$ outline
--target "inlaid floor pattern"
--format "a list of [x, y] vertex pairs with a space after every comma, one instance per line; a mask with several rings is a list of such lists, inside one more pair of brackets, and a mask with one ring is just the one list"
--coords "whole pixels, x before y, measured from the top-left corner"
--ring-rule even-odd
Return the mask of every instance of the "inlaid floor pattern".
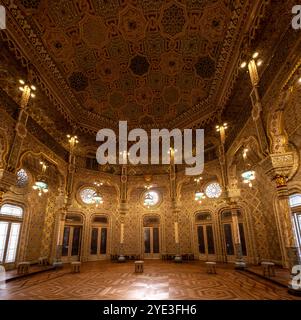
[[121, 264], [106, 262], [91, 262], [82, 264], [82, 272], [77, 274], [71, 274], [69, 266], [65, 266], [63, 270], [46, 272], [10, 282], [6, 284], [6, 289], [0, 291], [0, 299], [16, 299], [20, 300], [29, 299], [47, 300], [52, 299], [85, 299], [89, 300], [94, 299], [101, 300], [105, 299], [124, 300], [174, 299], [178, 300], [193, 299], [203, 300], [212, 299], [253, 299], [299, 299], [288, 294], [286, 289], [278, 286], [256, 277], [233, 269], [230, 265], [217, 266], [217, 275], [207, 275], [204, 263], [196, 262], [177, 264], [172, 262], [146, 261], [143, 274], [135, 274], [133, 262]]

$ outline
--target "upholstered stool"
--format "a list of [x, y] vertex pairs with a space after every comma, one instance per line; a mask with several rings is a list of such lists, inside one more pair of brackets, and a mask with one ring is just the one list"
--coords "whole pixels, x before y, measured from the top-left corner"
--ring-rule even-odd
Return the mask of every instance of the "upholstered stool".
[[235, 269], [240, 270], [244, 270], [246, 267], [246, 263], [242, 261], [237, 262], [239, 261], [235, 262]]
[[135, 261], [134, 266], [135, 264], [135, 273], [143, 273], [144, 269], [144, 261]]
[[71, 267], [72, 271], [70, 272], [75, 273], [80, 273], [81, 262], [77, 261], [75, 262], [71, 262]]
[[28, 262], [20, 262], [17, 267], [17, 273], [20, 274], [25, 274], [29, 273], [29, 271], [30, 263]]
[[261, 262], [261, 263], [263, 270], [263, 276], [271, 277], [275, 276], [275, 264], [271, 262]]
[[204, 263], [206, 264], [207, 273], [210, 274], [216, 274], [216, 262], [208, 262]]
[[48, 258], [46, 257], [40, 257], [38, 260], [39, 266], [47, 266], [48, 264]]

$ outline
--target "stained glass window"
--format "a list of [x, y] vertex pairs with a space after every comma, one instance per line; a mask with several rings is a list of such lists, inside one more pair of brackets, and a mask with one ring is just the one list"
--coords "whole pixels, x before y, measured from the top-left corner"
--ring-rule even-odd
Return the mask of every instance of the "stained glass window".
[[219, 198], [221, 196], [222, 192], [221, 186], [216, 182], [215, 182], [208, 185], [205, 190], [206, 196], [209, 198]]
[[94, 200], [95, 190], [90, 188], [86, 188], [82, 190], [81, 189], [80, 196], [81, 200], [86, 204], [93, 204], [94, 202]]
[[17, 186], [20, 187], [25, 187], [28, 183], [28, 177], [27, 173], [24, 169], [20, 169], [17, 173]]

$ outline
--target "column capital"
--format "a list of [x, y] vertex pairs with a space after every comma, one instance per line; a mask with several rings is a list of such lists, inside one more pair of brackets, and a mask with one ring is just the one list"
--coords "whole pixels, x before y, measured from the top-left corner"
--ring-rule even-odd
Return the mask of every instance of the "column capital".
[[284, 153], [277, 153], [271, 154], [264, 159], [261, 163], [261, 165], [266, 174], [276, 183], [277, 190], [279, 190], [282, 194], [287, 188], [287, 178], [293, 168], [294, 161], [294, 157], [292, 152], [286, 152]]
[[290, 172], [293, 168], [294, 160], [293, 152], [286, 152], [284, 153], [277, 153], [271, 154], [264, 159], [261, 163], [261, 165], [265, 172], [272, 180], [279, 176], [285, 177], [289, 176]]
[[126, 214], [128, 211], [128, 207], [127, 202], [122, 201], [120, 204], [119, 208], [118, 209], [119, 214], [122, 215], [126, 215]]
[[15, 173], [11, 172], [8, 171], [4, 169], [0, 169], [0, 204], [1, 204], [3, 199], [3, 195], [9, 190], [11, 186], [16, 185], [16, 182], [17, 178]]
[[241, 196], [241, 189], [237, 188], [228, 188], [227, 193], [228, 203], [229, 201], [230, 205], [235, 205], [236, 207], [236, 204], [239, 200]]

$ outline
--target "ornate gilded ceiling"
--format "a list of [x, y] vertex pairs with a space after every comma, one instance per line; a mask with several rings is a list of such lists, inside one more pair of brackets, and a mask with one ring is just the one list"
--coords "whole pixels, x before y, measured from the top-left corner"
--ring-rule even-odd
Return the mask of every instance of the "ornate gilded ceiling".
[[61, 86], [63, 82], [71, 91], [65, 91], [66, 96], [61, 100], [75, 97], [76, 103], [71, 102], [73, 107], [65, 108], [71, 119], [97, 130], [95, 122], [99, 119], [111, 126], [118, 120], [128, 120], [134, 126], [145, 126], [149, 125], [165, 127], [188, 112], [200, 112], [201, 117], [211, 116], [217, 107], [213, 102], [218, 86], [216, 81], [221, 80], [221, 69], [227, 61], [224, 49], [226, 39], [229, 50], [240, 26], [238, 22], [240, 5], [231, 0], [152, 1], [148, 0], [126, 1], [78, 0], [74, 1], [64, 0], [39, 1], [35, 0], [14, 0], [33, 32], [41, 42], [56, 66], [53, 72], [58, 72], [62, 79], [57, 79], [56, 85]]
[[30, 102], [29, 109], [30, 118], [28, 125], [37, 136], [64, 156], [68, 147], [65, 135], [73, 132], [80, 136], [80, 154], [85, 155], [96, 150], [95, 132], [104, 127], [116, 128], [118, 120], [129, 120], [130, 126], [149, 128], [159, 127], [176, 128], [206, 128], [206, 160], [215, 159], [218, 140], [214, 127], [219, 120], [228, 122], [227, 143], [231, 143], [250, 115], [250, 83], [248, 74], [240, 70], [241, 55], [247, 51], [258, 50], [264, 63], [260, 70], [262, 96], [268, 88], [279, 69], [277, 63], [284, 61], [297, 35], [286, 27], [290, 24], [290, 2], [250, 0], [233, 1], [229, 0], [169, 0], [165, 1], [137, 0], [76, 0], [72, 1], [62, 0], [43, 1], [31, 0], [0, 0], [7, 7], [8, 29], [0, 32], [0, 80], [1, 84], [0, 97], [8, 101], [3, 90], [19, 104], [20, 93], [17, 89], [18, 77], [26, 77], [32, 70], [38, 90], [36, 98]]

